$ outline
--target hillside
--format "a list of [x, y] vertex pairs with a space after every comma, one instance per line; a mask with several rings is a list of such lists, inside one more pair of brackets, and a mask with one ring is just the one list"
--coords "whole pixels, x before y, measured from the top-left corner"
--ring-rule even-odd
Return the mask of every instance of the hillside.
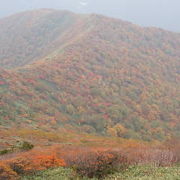
[[78, 14], [76, 17], [73, 13], [66, 11], [56, 11], [49, 9], [43, 9], [38, 11], [33, 11], [20, 13], [16, 15], [5, 18], [0, 20], [0, 27], [1, 25], [0, 34], [0, 47], [1, 45], [0, 54], [0, 59], [1, 59], [0, 63], [1, 67], [10, 68], [21, 66], [31, 63], [39, 58], [47, 55], [57, 48], [57, 46], [62, 46], [60, 41], [64, 34], [78, 19]]
[[68, 12], [49, 10], [38, 10], [19, 14], [6, 18], [0, 20], [0, 67], [0, 123], [1, 127], [27, 127], [35, 129], [51, 130], [52, 129], [58, 131], [59, 128], [64, 128], [81, 132], [96, 133], [121, 137], [148, 140], [156, 139], [161, 140], [174, 136], [179, 136], [180, 128], [179, 124], [180, 106], [180, 88], [179, 84], [180, 78], [180, 34], [168, 32], [160, 29], [152, 28], [143, 28], [127, 22], [98, 15], [79, 15]]

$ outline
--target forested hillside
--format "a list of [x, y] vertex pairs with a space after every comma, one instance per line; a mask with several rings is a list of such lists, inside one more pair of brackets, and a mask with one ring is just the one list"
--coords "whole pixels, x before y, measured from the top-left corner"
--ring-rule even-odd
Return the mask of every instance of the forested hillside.
[[[1, 67], [10, 68], [16, 67], [31, 63], [39, 58], [49, 54], [59, 46], [61, 46], [60, 40], [64, 34], [78, 19], [78, 15], [75, 16], [73, 13], [66, 11], [56, 11], [49, 9], [45, 9], [43, 10], [33, 11], [21, 13], [0, 20], [0, 47], [1, 45], [0, 54], [0, 59], [1, 59], [0, 63]], [[62, 42], [65, 43], [65, 41]]]
[[175, 136], [179, 136], [180, 128], [180, 92], [180, 73], [179, 69], [180, 65], [180, 34], [168, 32], [160, 29], [152, 28], [144, 28], [127, 22], [98, 15], [78, 15], [68, 12], [49, 10], [39, 10], [19, 14], [6, 18], [0, 20], [0, 106], [0, 123], [1, 127], [28, 127], [33, 129], [56, 130], [61, 127], [89, 133], [95, 133], [126, 138], [140, 139], [149, 141], [154, 139], [161, 140]]

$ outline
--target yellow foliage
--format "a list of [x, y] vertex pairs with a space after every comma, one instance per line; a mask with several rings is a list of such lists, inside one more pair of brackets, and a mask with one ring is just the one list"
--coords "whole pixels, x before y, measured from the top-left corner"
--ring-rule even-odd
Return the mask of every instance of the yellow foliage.
[[109, 135], [119, 137], [123, 135], [127, 132], [127, 130], [124, 126], [119, 123], [112, 128], [108, 128], [107, 132]]

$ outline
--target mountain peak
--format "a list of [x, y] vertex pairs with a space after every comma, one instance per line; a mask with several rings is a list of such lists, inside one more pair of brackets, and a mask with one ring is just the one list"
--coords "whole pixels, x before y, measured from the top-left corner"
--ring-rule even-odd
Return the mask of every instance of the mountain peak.
[[26, 126], [46, 127], [47, 123], [49, 129], [69, 124], [77, 130], [81, 130], [85, 132], [94, 132], [104, 134], [109, 134], [122, 137], [148, 140], [151, 139], [163, 139], [172, 135], [178, 134], [179, 128], [176, 127], [179, 121], [178, 112], [179, 112], [178, 99], [179, 82], [180, 35], [153, 28], [143, 28], [133, 24], [116, 19], [94, 14], [90, 15], [80, 15], [65, 11], [60, 11], [48, 9], [42, 9], [16, 15], [0, 20], [0, 67], [9, 70], [1, 71], [0, 94], [2, 98], [0, 115], [3, 120], [2, 124], [6, 124], [10, 122], [16, 124], [22, 124]]

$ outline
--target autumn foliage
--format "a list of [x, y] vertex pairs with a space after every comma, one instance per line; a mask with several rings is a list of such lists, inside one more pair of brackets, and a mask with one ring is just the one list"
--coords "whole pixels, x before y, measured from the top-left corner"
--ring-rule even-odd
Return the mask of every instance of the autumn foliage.
[[[144, 28], [116, 19], [104, 17], [100, 15], [77, 15], [72, 13], [50, 10], [28, 12], [0, 20], [0, 77], [0, 140], [0, 148], [0, 155], [0, 179], [15, 179], [19, 175], [32, 173], [38, 171], [61, 166], [73, 168], [80, 176], [96, 177], [100, 178], [118, 169], [122, 169], [131, 164], [152, 164], [156, 166], [170, 166], [180, 162], [180, 144], [178, 138], [170, 140], [165, 143], [158, 143], [180, 135], [179, 110], [179, 84], [180, 34], [153, 28]], [[12, 146], [19, 139], [31, 140], [32, 144], [25, 141], [17, 147]], [[17, 23], [20, 18], [22, 23]]]
[[34, 171], [43, 170], [49, 168], [63, 166], [65, 166], [65, 164], [63, 160], [62, 159], [58, 159], [56, 156], [52, 155], [38, 155], [30, 158], [31, 157], [26, 157], [18, 158], [14, 160], [9, 163], [11, 168], [16, 172], [20, 174], [29, 173]]
[[17, 154], [16, 154], [10, 158], [9, 159], [3, 160], [3, 163], [0, 167], [2, 167], [2, 173], [0, 174], [0, 178], [6, 175], [10, 177], [11, 177], [11, 174], [16, 176], [20, 175], [33, 173], [37, 171], [44, 170], [50, 168], [52, 168], [66, 166], [65, 161], [61, 158], [57, 157], [57, 156], [55, 153], [47, 151], [47, 150], [44, 152], [37, 150], [33, 150], [33, 151]]
[[[179, 62], [180, 37], [178, 33], [173, 33], [153, 28], [144, 28], [119, 20], [98, 15], [79, 16], [72, 13], [50, 10], [38, 10], [34, 12], [25, 12], [21, 15], [12, 16], [6, 19], [0, 20], [0, 43], [0, 121], [0, 125], [4, 126], [19, 127], [32, 127], [38, 129], [57, 130], [62, 125], [63, 127], [70, 126], [79, 132], [96, 133], [125, 138], [139, 139], [147, 141], [156, 140], [163, 140], [173, 136], [178, 136], [180, 128], [179, 125]], [[22, 23], [17, 23], [20, 18]]]
[[[140, 165], [149, 164], [153, 165], [157, 167], [162, 166], [171, 166], [179, 162], [180, 162], [179, 155], [179, 150], [178, 140], [173, 140], [162, 144], [156, 145], [137, 143], [131, 141], [124, 143], [119, 146], [113, 147], [94, 146], [70, 145], [56, 145], [49, 147], [35, 147], [34, 149], [27, 152], [23, 152], [12, 155], [11, 156], [5, 155], [0, 166], [0, 177], [6, 177], [11, 178], [12, 176], [17, 177], [20, 175], [35, 173], [37, 171], [45, 170], [51, 168], [55, 168], [61, 166], [73, 169], [78, 175], [83, 176], [102, 178], [109, 174], [122, 171], [130, 165]], [[176, 145], [173, 143], [176, 142]]]
[[3, 180], [14, 180], [18, 179], [18, 177], [17, 173], [10, 168], [7, 164], [0, 163], [0, 179]]
[[68, 166], [73, 168], [79, 175], [83, 176], [87, 176], [91, 178], [94, 177], [102, 178], [108, 174], [115, 172], [120, 166], [124, 168], [127, 164], [127, 159], [117, 152], [113, 151], [85, 151], [87, 152], [82, 152], [73, 157], [72, 156], [67, 159], [66, 158], [67, 166]]

